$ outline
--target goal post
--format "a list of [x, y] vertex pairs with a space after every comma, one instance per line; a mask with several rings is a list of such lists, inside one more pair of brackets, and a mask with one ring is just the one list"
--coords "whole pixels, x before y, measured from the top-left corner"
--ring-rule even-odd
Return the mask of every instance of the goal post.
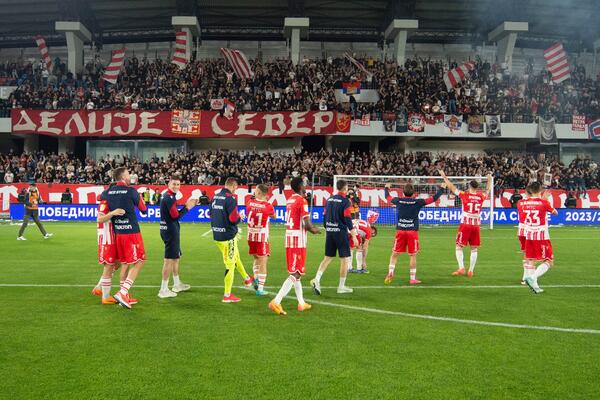
[[[357, 190], [361, 218], [366, 220], [368, 216], [377, 216], [376, 225], [396, 225], [396, 208], [384, 198], [384, 186], [390, 183], [392, 196], [402, 197], [404, 185], [411, 183], [415, 190], [415, 196], [419, 198], [428, 198], [433, 196], [444, 182], [442, 176], [386, 176], [364, 175], [335, 175], [333, 181], [333, 191], [336, 191], [337, 182], [342, 179], [346, 181], [351, 191]], [[457, 225], [460, 221], [462, 210], [460, 200], [454, 193], [450, 193], [449, 189], [444, 189], [442, 196], [436, 203], [427, 206], [422, 209], [420, 215], [421, 225]], [[490, 193], [483, 205], [481, 212], [481, 225], [494, 229], [494, 182], [492, 177]], [[470, 181], [476, 181], [479, 185], [478, 192], [485, 192], [487, 184], [487, 176], [449, 176], [449, 181], [455, 185], [458, 190], [467, 191]]]

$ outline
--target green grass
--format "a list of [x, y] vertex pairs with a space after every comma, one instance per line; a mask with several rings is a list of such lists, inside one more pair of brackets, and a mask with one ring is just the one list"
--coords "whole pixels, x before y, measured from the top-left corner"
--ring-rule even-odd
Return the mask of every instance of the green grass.
[[[198, 287], [171, 300], [157, 299], [157, 288], [134, 287], [133, 292], [140, 302], [131, 312], [116, 306], [103, 306], [89, 292], [99, 277], [100, 267], [96, 264], [95, 225], [90, 223], [46, 223], [48, 230], [56, 234], [51, 240], [42, 240], [34, 225], [27, 229], [27, 242], [15, 241], [18, 226], [0, 225], [0, 393], [0, 398], [62, 399], [119, 398], [278, 399], [420, 399], [597, 398], [600, 391], [600, 335], [476, 325], [377, 313], [377, 310], [502, 323], [600, 330], [600, 287], [550, 287], [554, 285], [599, 285], [600, 230], [589, 227], [552, 229], [557, 266], [539, 281], [547, 292], [537, 296], [522, 287], [474, 288], [478, 286], [518, 286], [522, 271], [515, 228], [484, 229], [475, 278], [453, 277], [455, 228], [422, 229], [418, 274], [424, 285], [420, 288], [381, 288], [386, 272], [393, 231], [383, 228], [372, 243], [369, 256], [370, 275], [349, 275], [349, 286], [376, 286], [380, 288], [358, 288], [353, 295], [337, 295], [333, 289], [326, 289], [318, 300], [306, 289], [307, 300], [368, 309], [347, 308], [315, 303], [310, 313], [297, 313], [293, 298], [283, 301], [289, 315], [280, 318], [267, 310], [268, 298], [259, 298], [239, 288], [234, 292], [244, 299], [239, 304], [221, 304], [223, 267], [210, 235], [203, 237], [208, 226], [187, 224], [182, 226], [182, 280]], [[143, 229], [148, 261], [136, 285], [159, 285], [163, 254], [157, 225], [144, 224]], [[285, 278], [282, 228], [274, 227], [268, 284], [275, 293]], [[323, 253], [323, 236], [310, 236], [306, 285], [314, 273]], [[408, 277], [406, 258], [401, 258], [393, 287], [406, 286]], [[323, 286], [337, 285], [337, 262], [324, 275]], [[86, 285], [66, 287], [15, 287], [6, 284]], [[242, 253], [248, 272], [252, 266], [242, 240]]]

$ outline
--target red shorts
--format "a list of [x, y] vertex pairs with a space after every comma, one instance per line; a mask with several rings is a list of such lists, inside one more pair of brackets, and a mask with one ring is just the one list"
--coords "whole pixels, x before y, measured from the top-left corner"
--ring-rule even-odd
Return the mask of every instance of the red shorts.
[[305, 275], [306, 248], [286, 248], [286, 253], [287, 269], [290, 274], [294, 273], [298, 273], [301, 275]]
[[145, 260], [145, 250], [142, 237], [140, 233], [134, 233], [132, 234], [119, 234], [115, 235], [116, 254], [119, 261], [123, 264], [129, 265], [130, 264], [134, 264]]
[[456, 245], [463, 247], [468, 246], [475, 247], [479, 247], [481, 243], [480, 234], [480, 225], [474, 225], [460, 224], [459, 227], [456, 238]]
[[[352, 249], [356, 248], [355, 247], [353, 243], [352, 236], [350, 235], [348, 235], [348, 239], [350, 244], [350, 248]], [[357, 235], [358, 243], [359, 248], [364, 242], [363, 238], [359, 235]]]
[[266, 256], [270, 256], [270, 246], [268, 242], [259, 242], [249, 241], [248, 243], [249, 251], [249, 255], [260, 256], [258, 257]]
[[396, 233], [395, 239], [393, 247], [393, 251], [397, 253], [407, 253], [410, 255], [418, 254], [419, 250], [419, 238], [418, 231], [407, 231], [398, 230]]
[[525, 249], [525, 255], [527, 259], [531, 259], [541, 261], [549, 261], [554, 259], [553, 253], [553, 249], [550, 240], [526, 240]]
[[116, 244], [102, 244], [98, 246], [98, 256], [99, 264], [108, 265], [113, 265], [117, 261], [116, 252]]
[[518, 237], [520, 244], [520, 248], [522, 252], [525, 252], [526, 248], [526, 237], [524, 236], [518, 236]]

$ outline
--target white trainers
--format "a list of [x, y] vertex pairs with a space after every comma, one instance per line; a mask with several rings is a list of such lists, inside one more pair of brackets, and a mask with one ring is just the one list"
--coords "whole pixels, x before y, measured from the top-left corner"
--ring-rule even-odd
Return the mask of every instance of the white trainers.
[[353, 289], [346, 286], [342, 287], [338, 287], [337, 292], [339, 294], [344, 294], [353, 293]]
[[46, 233], [43, 238], [46, 239], [48, 239], [52, 237], [53, 235], [53, 233]]
[[526, 285], [531, 289], [534, 294], [539, 294], [544, 292], [544, 290], [540, 288], [537, 282], [537, 280], [531, 277], [527, 277], [525, 280]]
[[191, 287], [189, 284], [181, 283], [178, 285], [173, 285], [172, 290], [173, 292], [178, 293], [180, 292], [189, 290]]
[[177, 293], [171, 290], [167, 289], [165, 290], [160, 290], [158, 294], [158, 297], [161, 298], [169, 298], [176, 297], [177, 295]]
[[24, 241], [28, 239], [24, 238], [26, 237], [21, 236], [17, 237], [18, 242], [19, 241]]

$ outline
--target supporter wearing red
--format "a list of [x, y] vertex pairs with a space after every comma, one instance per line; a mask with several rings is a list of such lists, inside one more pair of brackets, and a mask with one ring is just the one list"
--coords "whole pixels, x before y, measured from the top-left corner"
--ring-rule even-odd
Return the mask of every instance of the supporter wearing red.
[[467, 192], [458, 190], [456, 186], [451, 183], [443, 171], [439, 170], [440, 175], [451, 192], [460, 198], [462, 206], [462, 213], [459, 227], [456, 238], [456, 257], [458, 264], [458, 269], [451, 274], [455, 276], [465, 275], [463, 247], [471, 246], [470, 262], [469, 269], [467, 274], [468, 278], [473, 276], [478, 254], [478, 249], [481, 243], [480, 235], [481, 215], [482, 206], [490, 193], [492, 186], [492, 178], [491, 174], [487, 174], [487, 185], [484, 193], [479, 192], [479, 183], [475, 180], [470, 181]]
[[254, 278], [258, 283], [257, 296], [263, 296], [267, 294], [264, 290], [267, 274], [267, 265], [270, 254], [269, 233], [270, 228], [269, 223], [271, 218], [275, 218], [275, 211], [273, 205], [268, 202], [268, 186], [260, 183], [256, 188], [254, 195], [246, 204], [247, 232], [247, 237], [249, 253], [254, 259], [253, 268]]
[[339, 254], [340, 260], [340, 265], [339, 282], [337, 290], [337, 294], [350, 293], [354, 291], [345, 284], [349, 267], [351, 263], [350, 237], [355, 247], [358, 247], [358, 243], [357, 232], [353, 225], [351, 217], [352, 213], [352, 205], [350, 201], [347, 197], [348, 189], [348, 185], [347, 181], [341, 179], [336, 182], [336, 189], [338, 192], [327, 200], [324, 212], [324, 223], [326, 232], [325, 249], [325, 255], [319, 266], [318, 270], [314, 279], [310, 282], [316, 295], [321, 295], [320, 279], [335, 256]]
[[409, 271], [410, 277], [409, 284], [414, 285], [421, 283], [416, 277], [417, 260], [416, 258], [420, 249], [418, 232], [419, 228], [419, 211], [424, 207], [437, 201], [442, 196], [442, 188], [445, 188], [444, 183], [434, 196], [426, 199], [414, 198], [414, 188], [412, 184], [408, 183], [404, 185], [403, 191], [404, 197], [393, 197], [390, 192], [391, 184], [386, 184], [384, 191], [385, 197], [387, 201], [396, 206], [397, 217], [396, 234], [390, 259], [388, 273], [384, 281], [385, 285], [392, 282], [398, 256], [402, 253], [408, 253], [409, 257]]
[[287, 269], [289, 274], [276, 296], [268, 305], [273, 312], [279, 315], [285, 315], [287, 314], [281, 305], [283, 299], [293, 287], [298, 301], [298, 311], [302, 312], [311, 309], [311, 305], [304, 301], [301, 277], [306, 273], [306, 260], [307, 232], [314, 234], [319, 234], [320, 230], [311, 223], [306, 197], [305, 187], [302, 178], [296, 177], [291, 180], [291, 188], [294, 193], [287, 199], [286, 206], [286, 225], [285, 242]]
[[114, 231], [113, 230], [111, 219], [125, 214], [125, 210], [118, 208], [112, 211], [109, 210], [108, 204], [107, 200], [101, 200], [98, 206], [97, 223], [98, 263], [103, 266], [103, 272], [97, 286], [92, 291], [93, 295], [101, 296], [101, 304], [115, 304], [116, 301], [110, 294], [113, 272], [117, 270], [120, 266], [117, 256]]
[[[542, 185], [536, 181], [529, 184], [528, 189], [530, 197], [521, 203], [522, 211], [525, 215], [525, 232], [526, 240], [525, 251], [527, 275], [525, 282], [536, 295], [544, 291], [539, 286], [538, 279], [548, 271], [553, 265], [554, 257], [552, 245], [550, 240], [547, 215], [549, 213], [555, 215], [559, 214], [546, 199], [542, 198]], [[540, 263], [536, 268], [536, 263]]]
[[145, 252], [144, 243], [141, 235], [136, 213], [136, 209], [143, 213], [147, 211], [146, 205], [137, 191], [127, 183], [131, 181], [129, 172], [126, 167], [120, 167], [113, 170], [113, 180], [117, 183], [104, 192], [104, 197], [100, 200], [106, 200], [109, 210], [124, 209], [124, 214], [120, 216], [113, 216], [111, 220], [115, 236], [117, 258], [121, 264], [129, 266], [129, 270], [126, 278], [118, 293], [114, 295], [115, 300], [124, 307], [129, 309], [138, 302], [129, 295], [129, 291], [142, 268], [145, 261]]
[[[160, 203], [160, 235], [165, 247], [161, 287], [158, 294], [158, 298], [165, 298], [176, 297], [179, 292], [190, 290], [190, 285], [181, 282], [179, 274], [180, 258], [182, 254], [180, 243], [180, 227], [179, 220], [190, 210], [197, 205], [198, 199], [188, 199], [184, 207], [177, 208], [177, 193], [179, 193], [181, 182], [181, 178], [177, 175], [172, 175], [169, 181], [167, 192], [162, 197]], [[173, 276], [173, 286], [171, 291], [168, 286], [171, 272]]]

